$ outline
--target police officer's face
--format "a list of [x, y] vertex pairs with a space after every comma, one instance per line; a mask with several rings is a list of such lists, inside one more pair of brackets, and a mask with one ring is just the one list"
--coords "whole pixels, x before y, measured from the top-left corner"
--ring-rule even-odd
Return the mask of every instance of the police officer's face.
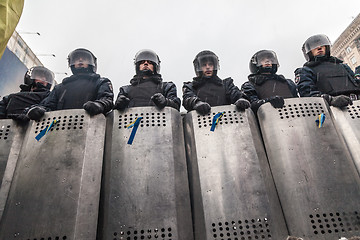
[[154, 72], [154, 65], [150, 62], [152, 61], [144, 60], [140, 62], [139, 70], [141, 71], [152, 70], [150, 71]]
[[207, 62], [203, 63], [201, 67], [201, 71], [203, 72], [203, 76], [208, 77], [209, 77], [213, 75], [214, 67], [213, 63], [211, 62]]
[[74, 65], [75, 68], [86, 68], [88, 67], [90, 62], [89, 59], [85, 58], [84, 58], [80, 56], [79, 58], [75, 60]]
[[260, 61], [260, 62], [263, 68], [264, 67], [271, 67], [272, 65], [272, 60], [267, 58], [265, 58]]
[[312, 55], [315, 56], [325, 56], [326, 52], [326, 48], [325, 46], [322, 46], [318, 47], [314, 49], [311, 50]]

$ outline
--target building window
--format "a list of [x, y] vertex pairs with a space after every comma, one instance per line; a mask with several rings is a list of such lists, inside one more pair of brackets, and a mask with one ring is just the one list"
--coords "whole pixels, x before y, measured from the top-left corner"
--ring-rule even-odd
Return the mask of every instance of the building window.
[[350, 53], [352, 49], [351, 48], [350, 46], [346, 48], [346, 52], [349, 53]]
[[354, 66], [357, 62], [356, 58], [355, 57], [355, 56], [351, 58], [351, 61]]

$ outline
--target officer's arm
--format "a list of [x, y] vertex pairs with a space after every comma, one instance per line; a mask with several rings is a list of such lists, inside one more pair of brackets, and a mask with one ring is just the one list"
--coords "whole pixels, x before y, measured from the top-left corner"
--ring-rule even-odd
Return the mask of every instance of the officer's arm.
[[200, 100], [195, 93], [193, 86], [191, 82], [186, 82], [188, 83], [184, 83], [182, 90], [183, 94], [183, 105], [185, 109], [189, 111], [194, 110], [194, 107], [197, 102], [200, 101]]
[[9, 96], [5, 96], [0, 102], [0, 119], [5, 119], [6, 117], [6, 112], [8, 111], [6, 111], [9, 98]]
[[169, 106], [174, 108], [178, 110], [180, 109], [181, 100], [177, 96], [177, 90], [176, 85], [172, 82], [166, 82], [168, 83], [164, 83], [164, 90], [163, 88], [165, 99], [166, 97], [166, 106]]
[[249, 82], [246, 82], [241, 86], [241, 90], [246, 94], [249, 99], [251, 103], [254, 102], [258, 101], [259, 99], [259, 98], [257, 94], [256, 90], [253, 84], [248, 81]]
[[106, 113], [110, 111], [113, 107], [113, 101], [114, 95], [112, 85], [110, 80], [106, 78], [102, 78], [98, 90], [97, 97], [95, 101], [100, 103], [103, 105], [104, 109], [103, 113]]
[[234, 79], [228, 78], [226, 79], [224, 79], [226, 97], [231, 104], [234, 104], [238, 99], [243, 98], [249, 100], [248, 98], [243, 91], [241, 91], [238, 87], [234, 85], [233, 80]]
[[348, 74], [350, 77], [350, 79], [354, 81], [354, 83], [359, 84], [360, 84], [360, 80], [355, 78], [355, 74], [350, 67], [346, 64], [342, 64], [346, 70]]
[[298, 93], [296, 84], [290, 79], [286, 79], [287, 82], [289, 86], [291, 93], [293, 97], [298, 97]]
[[57, 110], [58, 102], [60, 100], [57, 95], [57, 86], [55, 86], [55, 87], [46, 98], [43, 99], [38, 105], [38, 106], [42, 107], [47, 111], [53, 111]]
[[295, 82], [297, 83], [297, 87], [300, 97], [304, 97], [319, 96], [322, 94], [318, 89], [316, 85], [316, 80], [317, 82], [316, 76], [310, 68], [304, 67], [303, 68], [299, 68], [295, 70]]

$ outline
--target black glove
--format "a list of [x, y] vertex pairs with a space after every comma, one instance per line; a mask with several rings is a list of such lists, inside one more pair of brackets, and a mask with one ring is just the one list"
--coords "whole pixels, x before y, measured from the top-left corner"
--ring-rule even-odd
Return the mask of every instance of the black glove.
[[167, 103], [167, 99], [165, 98], [163, 94], [159, 93], [154, 94], [151, 98], [151, 99], [155, 104], [155, 105], [161, 109], [165, 107]]
[[123, 95], [120, 95], [115, 102], [115, 104], [114, 108], [120, 110], [124, 110], [128, 105], [130, 101], [131, 100], [127, 97]]
[[46, 110], [42, 107], [38, 106], [35, 106], [33, 107], [28, 111], [27, 116], [32, 120], [38, 120], [45, 114]]
[[283, 97], [279, 96], [276, 96], [266, 99], [266, 102], [270, 102], [271, 105], [275, 108], [282, 108], [284, 105], [284, 101]]
[[100, 103], [95, 101], [90, 101], [86, 102], [83, 106], [83, 108], [91, 115], [96, 115], [101, 113], [104, 111], [104, 107], [103, 104]]
[[193, 109], [197, 111], [199, 114], [204, 115], [209, 113], [211, 109], [211, 107], [208, 103], [200, 101], [199, 101], [194, 105]]
[[234, 104], [236, 105], [237, 110], [241, 111], [245, 111], [245, 109], [249, 108], [251, 105], [249, 101], [243, 98], [238, 99]]
[[8, 114], [7, 116], [12, 119], [16, 121], [25, 122], [29, 121], [30, 119], [24, 114]]
[[335, 96], [331, 97], [330, 104], [332, 106], [340, 108], [350, 105], [352, 105], [352, 99], [351, 101], [350, 97], [343, 95], [338, 95], [340, 96]]

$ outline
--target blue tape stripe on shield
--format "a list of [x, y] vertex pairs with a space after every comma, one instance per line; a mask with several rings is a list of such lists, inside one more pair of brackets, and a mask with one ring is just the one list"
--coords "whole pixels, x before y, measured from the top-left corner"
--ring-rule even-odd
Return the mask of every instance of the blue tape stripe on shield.
[[127, 143], [127, 144], [131, 145], [133, 141], [137, 130], [141, 120], [144, 117], [140, 117], [138, 118], [133, 122], [127, 126], [128, 130], [129, 128], [133, 128], [129, 139]]
[[36, 135], [35, 139], [38, 141], [51, 130], [52, 127], [58, 122], [60, 121], [58, 120], [53, 120], [50, 125], [46, 128], [43, 129], [43, 131], [42, 129], [38, 135]]
[[316, 125], [319, 127], [317, 128], [321, 128], [323, 126], [325, 119], [325, 115], [326, 114], [323, 113], [319, 114], [316, 120], [315, 119]]
[[213, 118], [211, 127], [210, 131], [214, 131], [218, 122], [222, 116], [223, 116], [225, 112], [220, 112], [216, 114]]

